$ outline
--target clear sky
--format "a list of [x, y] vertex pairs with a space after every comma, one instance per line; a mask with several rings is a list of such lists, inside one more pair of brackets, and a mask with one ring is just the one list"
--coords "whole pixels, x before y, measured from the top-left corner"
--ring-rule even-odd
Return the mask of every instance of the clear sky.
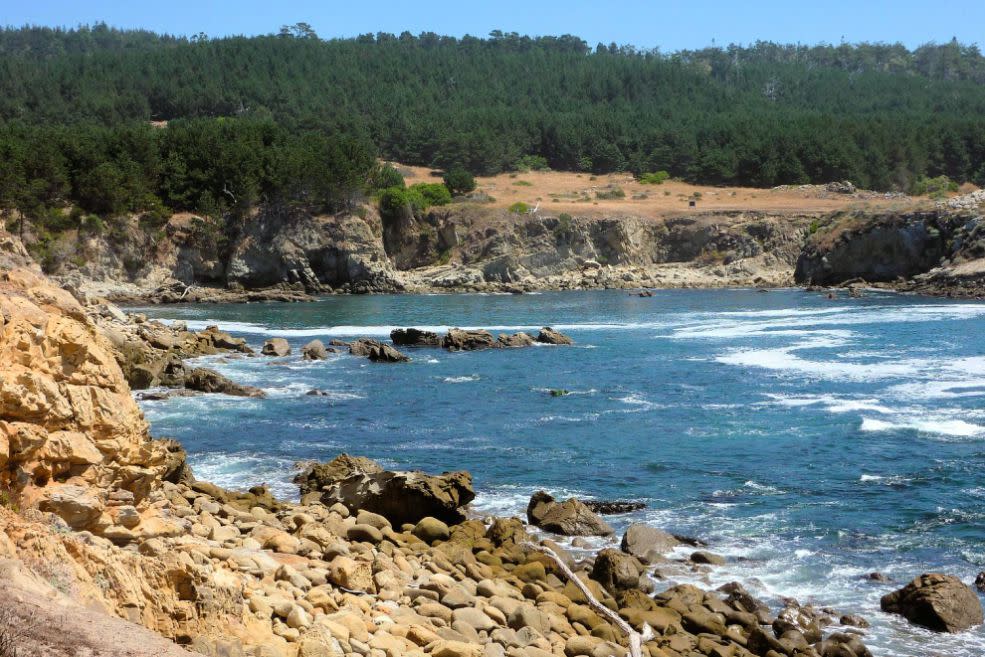
[[386, 0], [222, 0], [170, 0], [159, 2], [140, 0], [0, 0], [0, 24], [18, 26], [26, 24], [68, 26], [103, 21], [116, 26], [187, 35], [203, 32], [210, 36], [273, 33], [282, 25], [308, 21], [322, 38], [382, 31], [391, 33], [433, 31], [441, 34], [486, 36], [493, 29], [536, 35], [574, 33], [590, 43], [614, 42], [646, 48], [659, 47], [664, 51], [767, 40], [790, 43], [857, 41], [900, 42], [911, 47], [931, 41], [944, 42], [956, 36], [961, 42], [982, 44], [985, 39], [985, 0], [842, 0], [799, 2], [795, 0], [691, 1], [627, 0], [594, 1], [584, 0], [495, 0], [417, 0], [409, 3]]

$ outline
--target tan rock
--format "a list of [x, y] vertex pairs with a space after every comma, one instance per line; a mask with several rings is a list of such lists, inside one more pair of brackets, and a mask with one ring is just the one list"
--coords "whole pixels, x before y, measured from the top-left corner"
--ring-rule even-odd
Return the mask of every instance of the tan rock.
[[331, 582], [343, 588], [356, 591], [373, 592], [373, 583], [371, 566], [367, 563], [344, 556], [337, 556], [329, 565], [329, 578]]

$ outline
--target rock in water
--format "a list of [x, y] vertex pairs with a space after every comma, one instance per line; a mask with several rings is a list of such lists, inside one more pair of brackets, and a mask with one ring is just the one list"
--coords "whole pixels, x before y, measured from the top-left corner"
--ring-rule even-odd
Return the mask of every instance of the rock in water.
[[236, 396], [262, 398], [266, 396], [264, 390], [254, 387], [237, 384], [215, 371], [207, 368], [196, 368], [190, 371], [184, 381], [186, 388], [208, 393], [218, 393]]
[[395, 345], [404, 346], [431, 347], [440, 347], [442, 343], [441, 337], [436, 333], [413, 328], [405, 328], [392, 330], [390, 334], [391, 339]]
[[372, 349], [377, 348], [382, 346], [382, 343], [376, 340], [365, 338], [361, 338], [348, 343], [340, 343], [348, 346], [351, 355], [362, 357], [368, 357]]
[[482, 330], [464, 330], [456, 328], [451, 328], [448, 332], [443, 341], [443, 346], [447, 349], [454, 351], [459, 351], [478, 350], [497, 347], [499, 344], [489, 331]]
[[536, 341], [543, 344], [562, 345], [571, 345], [574, 341], [569, 337], [550, 327], [543, 327], [540, 331], [537, 337]]
[[328, 353], [324, 345], [321, 341], [316, 339], [311, 341], [303, 346], [301, 350], [303, 360], [324, 360], [327, 356]]
[[983, 622], [985, 618], [980, 600], [973, 590], [955, 576], [932, 573], [917, 577], [903, 588], [883, 596], [881, 600], [881, 607], [883, 611], [902, 615], [912, 623], [939, 632], [960, 632]]
[[[470, 473], [464, 471], [452, 472], [434, 476], [418, 471], [370, 471], [380, 466], [369, 460], [350, 457], [344, 455], [327, 464], [314, 466], [300, 477], [302, 494], [316, 490], [324, 491], [320, 499], [327, 507], [339, 502], [352, 512], [367, 511], [381, 515], [398, 527], [407, 523], [416, 524], [427, 516], [448, 524], [457, 524], [466, 519], [461, 507], [471, 503], [475, 496]], [[336, 475], [344, 475], [348, 469], [349, 474], [329, 482], [325, 481]]]
[[272, 338], [265, 341], [261, 351], [263, 355], [280, 357], [289, 355], [291, 352], [290, 346], [286, 340], [282, 338]]
[[371, 348], [368, 356], [370, 361], [375, 362], [387, 362], [391, 363], [402, 362], [407, 362], [410, 360], [407, 356], [388, 344], [381, 344]]
[[504, 347], [514, 348], [531, 346], [534, 344], [534, 340], [529, 334], [522, 332], [518, 332], [511, 335], [504, 334], [500, 334], [497, 339], [498, 343]]
[[545, 491], [538, 491], [532, 496], [527, 509], [528, 522], [550, 532], [568, 536], [609, 536], [615, 531], [603, 520], [579, 500], [572, 498], [560, 503]]
[[384, 470], [377, 462], [365, 457], [353, 456], [343, 453], [326, 463], [313, 463], [292, 480], [300, 486], [300, 492], [302, 496], [312, 492], [319, 492], [337, 482], [358, 474], [375, 474]]
[[586, 505], [594, 512], [605, 515], [621, 514], [639, 510], [646, 508], [646, 503], [637, 501], [621, 501], [599, 500], [583, 500]]
[[628, 527], [621, 541], [621, 550], [645, 562], [653, 563], [659, 560], [663, 554], [674, 548], [679, 542], [673, 535], [661, 530], [642, 523], [634, 523]]

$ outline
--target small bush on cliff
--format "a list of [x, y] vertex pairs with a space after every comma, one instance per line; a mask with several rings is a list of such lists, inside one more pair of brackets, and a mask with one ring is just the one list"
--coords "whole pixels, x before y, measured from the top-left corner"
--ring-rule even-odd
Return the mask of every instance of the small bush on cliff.
[[527, 203], [521, 202], [517, 202], [509, 206], [509, 212], [517, 214], [524, 214], [529, 213], [530, 207]]
[[476, 189], [476, 183], [474, 178], [471, 173], [462, 168], [455, 168], [445, 173], [443, 177], [444, 183], [452, 195], [460, 195], [468, 193]]
[[445, 205], [451, 203], [452, 198], [448, 188], [444, 184], [436, 183], [418, 183], [410, 187], [410, 192], [417, 192], [424, 199], [425, 203], [421, 210], [431, 206], [440, 205]]

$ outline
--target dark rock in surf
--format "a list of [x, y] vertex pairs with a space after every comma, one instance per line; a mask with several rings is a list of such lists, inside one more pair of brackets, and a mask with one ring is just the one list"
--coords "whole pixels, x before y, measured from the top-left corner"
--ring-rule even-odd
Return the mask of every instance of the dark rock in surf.
[[553, 533], [568, 536], [610, 536], [615, 531], [603, 520], [578, 499], [571, 498], [563, 502], [558, 502], [550, 495], [543, 491], [537, 491], [530, 499], [527, 510], [528, 521], [532, 524]]
[[371, 362], [385, 362], [389, 363], [408, 362], [410, 358], [393, 347], [387, 344], [381, 344], [371, 348], [368, 357]]
[[621, 501], [599, 500], [582, 500], [593, 512], [603, 515], [609, 515], [627, 513], [639, 510], [646, 508], [646, 504], [639, 501]]
[[235, 396], [261, 398], [266, 397], [265, 391], [255, 387], [237, 384], [215, 371], [207, 368], [195, 368], [185, 377], [184, 384], [187, 389], [208, 393], [220, 393]]
[[522, 332], [518, 332], [511, 335], [501, 334], [498, 336], [497, 341], [501, 346], [509, 348], [516, 348], [532, 346], [534, 344], [534, 340], [529, 334]]
[[444, 338], [443, 343], [444, 348], [454, 351], [464, 351], [479, 350], [498, 347], [499, 344], [489, 331], [481, 330], [464, 330], [456, 328], [451, 328]]
[[560, 345], [570, 345], [575, 342], [569, 337], [550, 327], [543, 327], [540, 331], [536, 339], [536, 341], [543, 344]]
[[431, 347], [440, 347], [442, 344], [442, 339], [437, 333], [413, 328], [404, 328], [391, 331], [390, 337], [394, 344], [400, 346]]
[[303, 360], [324, 360], [327, 356], [328, 353], [324, 345], [321, 341], [316, 339], [311, 341], [303, 346], [301, 350]]

